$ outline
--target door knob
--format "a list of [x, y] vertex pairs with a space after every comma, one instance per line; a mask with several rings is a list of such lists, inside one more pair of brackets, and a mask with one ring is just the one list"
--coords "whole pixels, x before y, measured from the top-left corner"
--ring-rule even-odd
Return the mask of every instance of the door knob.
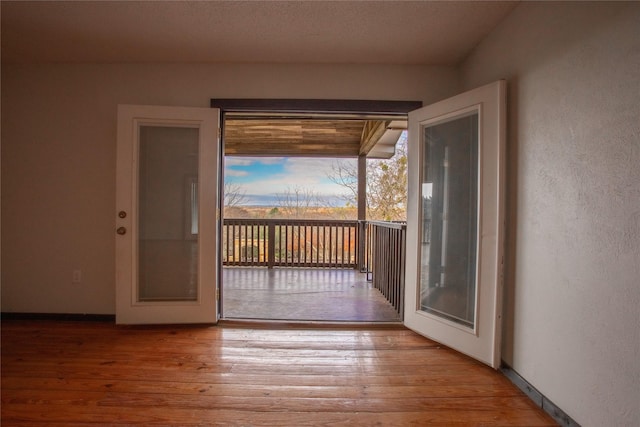
[[127, 231], [125, 227], [120, 227], [116, 230], [117, 234], [122, 235], [126, 234], [126, 230]]

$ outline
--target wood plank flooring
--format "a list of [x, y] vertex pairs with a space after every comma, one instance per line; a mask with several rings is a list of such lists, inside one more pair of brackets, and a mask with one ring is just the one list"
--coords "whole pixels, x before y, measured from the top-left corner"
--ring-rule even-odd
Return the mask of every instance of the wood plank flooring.
[[332, 426], [392, 426], [415, 425], [446, 426], [551, 426], [556, 424], [502, 375], [483, 365], [401, 327], [320, 327], [261, 324], [218, 326], [185, 326], [121, 327], [109, 323], [36, 321], [2, 322], [1, 421], [3, 426], [145, 425]]

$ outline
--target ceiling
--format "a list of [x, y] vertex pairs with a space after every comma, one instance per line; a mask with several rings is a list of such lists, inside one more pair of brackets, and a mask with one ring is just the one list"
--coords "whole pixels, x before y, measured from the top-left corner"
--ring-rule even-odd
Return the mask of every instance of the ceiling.
[[[361, 138], [365, 121], [361, 120], [337, 120], [265, 119], [248, 120], [244, 119], [226, 119], [225, 124], [225, 155], [244, 155], [257, 156], [264, 155], [281, 156], [290, 155], [291, 147], [295, 145], [299, 156], [309, 157], [324, 155], [329, 151], [337, 157], [350, 157], [357, 156], [359, 151]], [[268, 152], [264, 153], [267, 146]]]
[[127, 1], [1, 1], [2, 63], [61, 62], [179, 62], [324, 63], [456, 65], [514, 8], [518, 2], [443, 1]]
[[224, 129], [225, 154], [235, 156], [274, 156], [327, 157], [357, 157], [362, 154], [368, 158], [390, 158], [395, 152], [395, 146], [403, 130], [407, 129], [407, 121], [403, 119], [395, 120], [382, 120], [319, 118], [312, 119], [304, 118], [238, 118], [230, 117], [225, 120]]
[[[239, 63], [382, 64], [457, 65], [516, 6], [518, 2], [478, 1], [239, 1], [1, 1], [1, 63], [143, 63], [160, 62], [183, 63]], [[225, 149], [228, 155], [293, 155], [356, 156], [364, 154], [371, 158], [387, 158], [393, 155], [396, 142], [406, 121], [337, 120], [332, 122], [320, 119], [270, 122], [254, 120], [225, 121]]]

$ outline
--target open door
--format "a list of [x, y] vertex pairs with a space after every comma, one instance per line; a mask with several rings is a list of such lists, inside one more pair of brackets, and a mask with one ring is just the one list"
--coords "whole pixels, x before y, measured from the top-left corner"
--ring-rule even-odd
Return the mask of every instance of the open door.
[[504, 202], [504, 148], [506, 113], [506, 82], [499, 81], [409, 113], [407, 259], [405, 305], [405, 325], [419, 333], [479, 360], [495, 368], [499, 368], [502, 309]]
[[218, 242], [217, 227], [219, 152], [219, 111], [211, 108], [196, 108], [120, 105], [118, 112], [116, 206], [116, 323], [121, 324], [199, 323], [216, 323], [218, 318], [217, 301]]

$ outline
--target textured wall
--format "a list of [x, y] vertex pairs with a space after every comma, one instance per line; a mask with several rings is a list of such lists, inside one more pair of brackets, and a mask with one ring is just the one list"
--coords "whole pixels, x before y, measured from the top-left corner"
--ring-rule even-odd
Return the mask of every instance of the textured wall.
[[523, 3], [479, 45], [461, 69], [466, 89], [501, 78], [509, 79], [508, 200], [509, 211], [504, 359], [532, 384], [582, 425], [640, 425], [640, 96], [640, 3]]
[[[208, 107], [210, 98], [308, 98], [418, 100], [430, 102], [452, 95], [458, 88], [457, 70], [450, 68], [412, 66], [284, 65], [125, 65], [2, 65], [2, 311], [64, 313], [114, 313], [116, 107], [118, 103]], [[83, 270], [83, 284], [71, 284], [73, 269]]]

